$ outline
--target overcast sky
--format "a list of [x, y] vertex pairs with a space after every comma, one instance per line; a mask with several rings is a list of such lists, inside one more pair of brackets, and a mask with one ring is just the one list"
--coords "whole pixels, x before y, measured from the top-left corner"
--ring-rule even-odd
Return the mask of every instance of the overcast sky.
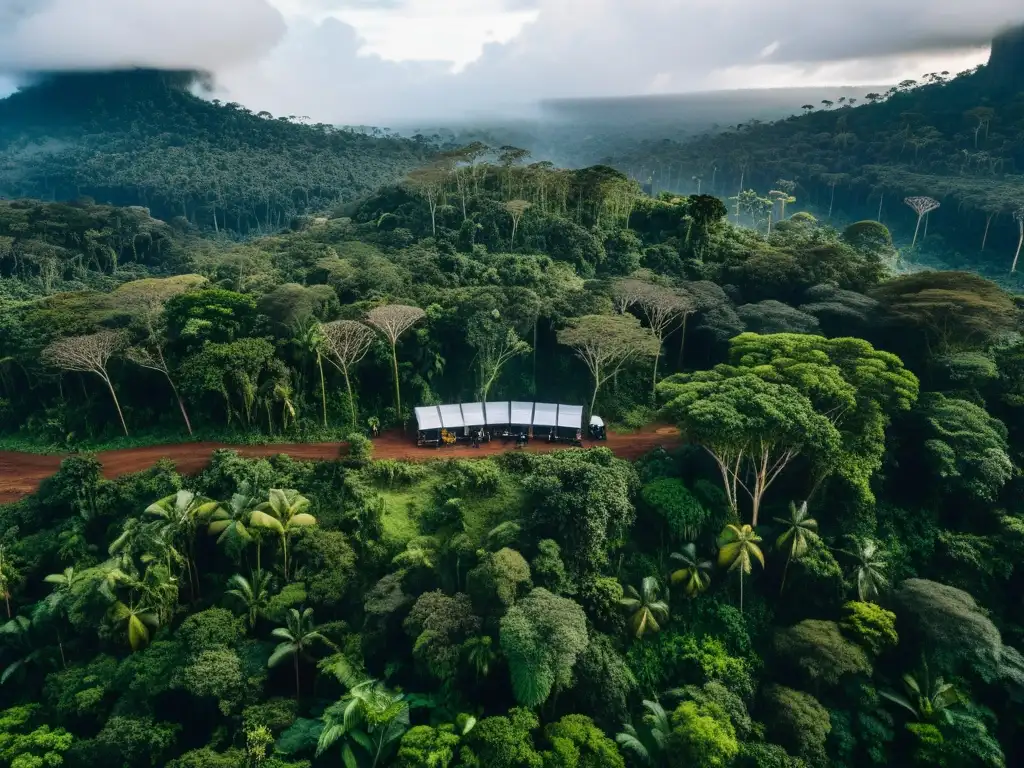
[[358, 123], [481, 112], [549, 97], [667, 93], [724, 88], [886, 83], [945, 69], [956, 72], [985, 61], [991, 34], [1008, 24], [1024, 22], [1024, 2], [1015, 0], [681, 0], [0, 0], [0, 74], [41, 70], [140, 66], [205, 69], [216, 73], [220, 97], [279, 114], [306, 115], [317, 121]]

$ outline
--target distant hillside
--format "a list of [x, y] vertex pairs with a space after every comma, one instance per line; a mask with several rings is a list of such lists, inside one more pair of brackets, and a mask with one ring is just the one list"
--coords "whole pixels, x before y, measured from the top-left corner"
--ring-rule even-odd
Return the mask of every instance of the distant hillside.
[[0, 101], [0, 195], [58, 200], [89, 196], [103, 203], [146, 206], [164, 220], [182, 216], [198, 227], [244, 234], [270, 231], [288, 223], [293, 216], [351, 200], [403, 175], [429, 153], [427, 145], [406, 140], [356, 134], [325, 125], [303, 125], [294, 119], [251, 112], [240, 105], [204, 101], [191, 93], [192, 74], [143, 71], [53, 76]]
[[610, 98], [552, 99], [533, 105], [516, 115], [482, 117], [439, 126], [405, 125], [395, 126], [408, 135], [421, 134], [434, 136], [453, 144], [481, 141], [491, 146], [512, 145], [529, 149], [535, 160], [550, 161], [565, 167], [579, 168], [603, 162], [607, 158], [631, 151], [640, 142], [681, 141], [709, 131], [718, 131], [752, 119], [775, 120], [794, 114], [802, 104], [828, 99], [856, 99], [877, 88], [868, 86], [845, 88], [800, 88], [745, 90]]
[[700, 183], [703, 190], [728, 199], [743, 187], [766, 197], [781, 179], [795, 182], [796, 204], [787, 208], [791, 213], [811, 205], [817, 214], [844, 220], [879, 217], [910, 243], [918, 216], [902, 201], [909, 196], [931, 196], [943, 205], [929, 216], [929, 247], [965, 264], [983, 247], [1001, 255], [981, 257], [1003, 272], [1008, 271], [1021, 232], [1013, 215], [1024, 202], [1024, 30], [1013, 30], [994, 42], [990, 64], [952, 77], [948, 72], [926, 75], [922, 83], [907, 81], [887, 91], [869, 94], [856, 106], [835, 99], [832, 103], [808, 102], [805, 114], [765, 124], [754, 120], [731, 130], [687, 141], [647, 141], [609, 158], [609, 164], [629, 172], [641, 168], [674, 191], [693, 192]]

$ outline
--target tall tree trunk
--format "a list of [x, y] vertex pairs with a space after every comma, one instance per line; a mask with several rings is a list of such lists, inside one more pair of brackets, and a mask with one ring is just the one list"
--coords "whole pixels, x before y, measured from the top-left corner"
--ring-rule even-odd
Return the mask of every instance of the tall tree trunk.
[[688, 314], [684, 312], [680, 332], [680, 341], [677, 367], [681, 372], [683, 364], [685, 339], [687, 328]]
[[993, 217], [993, 213], [989, 213], [986, 219], [986, 223], [981, 246], [981, 251], [984, 252], [986, 246], [990, 225]]
[[833, 211], [835, 192], [835, 184], [831, 184], [831, 191], [830, 204], [828, 214], [828, 218], [831, 219]]
[[927, 237], [928, 231], [928, 227], [930, 218], [929, 214], [926, 213], [924, 219], [925, 226], [924, 231], [922, 237], [922, 243]]
[[1011, 273], [1015, 273], [1022, 248], [1024, 245], [1024, 219], [1019, 223], [1020, 235], [1018, 245], [1011, 269]]
[[658, 352], [654, 358], [652, 382], [652, 402], [656, 402], [656, 393], [657, 377], [662, 344], [663, 344], [663, 339], [659, 338], [659, 347]]
[[343, 365], [343, 374], [345, 379], [350, 405], [350, 411], [352, 422], [352, 428], [355, 429], [357, 421], [356, 411], [354, 403], [354, 399], [347, 365]]
[[297, 647], [293, 656], [294, 668], [296, 687], [296, 698], [297, 702], [300, 701], [301, 694], [300, 689], [299, 659], [299, 650]]
[[880, 224], [881, 218], [884, 199], [884, 193], [880, 197], [879, 207], [878, 211], [877, 220]]
[[127, 428], [119, 402], [109, 376], [104, 375], [104, 379], [107, 384], [112, 397], [125, 435], [129, 435]]
[[179, 406], [180, 411], [186, 424], [187, 429], [190, 436], [193, 436], [193, 429], [183, 401], [169, 373], [165, 369], [165, 377], [166, 377]]
[[738, 225], [740, 218], [740, 206], [739, 195], [741, 195], [743, 191], [743, 187], [745, 174], [745, 169], [741, 170], [741, 175], [738, 194], [737, 196], [736, 211], [736, 221]]
[[392, 342], [392, 348], [393, 368], [396, 403], [396, 418], [401, 422], [402, 418], [401, 411], [400, 396], [399, 373], [397, 359], [396, 343]]
[[319, 370], [321, 389], [322, 404], [323, 424], [325, 428], [328, 426], [327, 417], [326, 391], [324, 374], [323, 370], [321, 353], [317, 350], [317, 363]]
[[599, 389], [599, 385], [598, 380], [595, 376], [595, 384], [589, 410], [588, 417], [592, 417], [594, 414], [594, 408], [596, 403], [596, 399]]
[[743, 612], [744, 583], [744, 573], [742, 568], [739, 569], [740, 575], [740, 607], [741, 615]]
[[920, 227], [921, 221], [923, 216], [919, 214], [917, 224], [915, 230], [914, 236], [911, 247], [914, 248], [916, 245], [916, 241]]

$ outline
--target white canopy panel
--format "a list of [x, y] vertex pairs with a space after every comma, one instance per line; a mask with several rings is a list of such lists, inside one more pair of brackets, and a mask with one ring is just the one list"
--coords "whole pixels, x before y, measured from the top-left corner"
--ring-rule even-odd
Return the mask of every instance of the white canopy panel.
[[512, 401], [510, 404], [510, 424], [517, 425], [531, 425], [533, 422], [534, 403], [530, 402], [524, 402]]
[[464, 403], [460, 406], [465, 427], [485, 426], [487, 424], [484, 413], [484, 408], [483, 403]]
[[425, 406], [421, 407], [416, 407], [414, 410], [418, 426], [418, 430], [422, 431], [441, 428], [442, 424], [439, 412], [437, 406]]
[[590, 421], [590, 426], [604, 427], [605, 425], [602, 418], [596, 415], [592, 415]]
[[440, 411], [441, 421], [444, 428], [451, 429], [463, 428], [465, 425], [463, 419], [461, 410], [459, 404], [451, 404], [438, 406], [438, 410]]
[[486, 423], [488, 426], [495, 425], [506, 425], [511, 424], [509, 413], [509, 401], [503, 402], [488, 402], [484, 404], [486, 416]]
[[582, 429], [583, 410], [582, 406], [578, 406], [559, 404], [557, 417], [558, 427]]
[[558, 422], [557, 414], [559, 405], [546, 403], [536, 403], [534, 409], [533, 425], [541, 427], [558, 427]]

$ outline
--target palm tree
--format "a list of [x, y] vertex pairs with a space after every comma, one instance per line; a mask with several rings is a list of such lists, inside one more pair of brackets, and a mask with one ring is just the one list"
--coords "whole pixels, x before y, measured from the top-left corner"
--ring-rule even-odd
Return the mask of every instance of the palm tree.
[[264, 612], [269, 605], [271, 597], [270, 586], [270, 574], [258, 569], [252, 575], [252, 579], [247, 579], [240, 574], [233, 575], [228, 582], [229, 589], [224, 593], [234, 598], [244, 608], [247, 614], [250, 628], [254, 628], [257, 620]]
[[839, 551], [855, 559], [853, 571], [856, 581], [859, 601], [865, 602], [876, 598], [881, 590], [888, 586], [888, 581], [885, 575], [887, 565], [884, 554], [877, 542], [871, 539], [863, 539], [852, 535], [853, 551], [843, 550]]
[[642, 730], [638, 730], [630, 723], [624, 724], [623, 731], [616, 736], [615, 740], [625, 753], [633, 755], [638, 763], [651, 766], [664, 764], [665, 752], [672, 729], [669, 716], [658, 701], [644, 700], [642, 707], [646, 710], [642, 718], [643, 724]]
[[437, 556], [434, 539], [428, 537], [419, 537], [408, 542], [405, 549], [392, 559], [392, 564], [410, 570], [421, 568], [425, 570], [431, 570], [435, 568]]
[[289, 657], [293, 660], [296, 686], [296, 699], [300, 699], [300, 687], [299, 664], [300, 657], [307, 656], [311, 646], [318, 642], [333, 648], [332, 643], [322, 634], [313, 622], [313, 610], [307, 607], [301, 614], [293, 607], [286, 616], [286, 626], [273, 629], [272, 635], [281, 640], [268, 660], [268, 667], [273, 668]]
[[776, 539], [776, 548], [780, 550], [788, 550], [780, 590], [780, 595], [784, 588], [787, 573], [792, 560], [801, 558], [806, 554], [809, 548], [809, 542], [817, 538], [818, 525], [816, 520], [809, 516], [807, 502], [803, 501], [799, 508], [791, 501], [789, 518], [772, 518], [778, 523], [785, 527], [783, 533]]
[[164, 625], [169, 624], [173, 616], [178, 603], [178, 581], [168, 566], [158, 560], [147, 567], [141, 579], [136, 581], [130, 585], [132, 589], [138, 591], [142, 596], [142, 601], [156, 613], [159, 624]]
[[295, 341], [304, 352], [314, 355], [319, 372], [322, 408], [323, 427], [328, 427], [325, 379], [323, 369], [323, 353], [326, 339], [321, 323], [315, 320], [298, 329]]
[[710, 584], [713, 565], [711, 561], [698, 559], [695, 543], [688, 543], [682, 547], [682, 552], [670, 554], [670, 559], [679, 565], [678, 569], [672, 572], [670, 578], [672, 584], [683, 583], [687, 596], [692, 597], [706, 590]]
[[289, 570], [289, 554], [288, 545], [290, 537], [295, 529], [317, 525], [316, 518], [306, 512], [310, 504], [309, 500], [294, 489], [270, 489], [268, 501], [260, 504], [252, 513], [250, 519], [251, 525], [267, 529], [277, 534], [281, 540], [283, 556], [284, 579], [288, 580]]
[[473, 669], [478, 680], [482, 677], [486, 677], [489, 673], [491, 666], [497, 658], [497, 654], [493, 648], [493, 642], [491, 636], [471, 637], [464, 645], [466, 660]]
[[253, 537], [247, 527], [253, 511], [259, 504], [258, 497], [254, 494], [250, 483], [246, 480], [240, 484], [237, 492], [233, 494], [229, 502], [218, 504], [209, 516], [208, 531], [209, 535], [218, 535], [217, 544], [223, 544], [233, 542], [244, 544], [252, 541]]
[[327, 669], [348, 689], [343, 697], [324, 711], [323, 718], [325, 726], [319, 738], [316, 753], [317, 758], [341, 740], [345, 739], [342, 749], [342, 763], [347, 766], [357, 764], [352, 742], [362, 747], [372, 759], [371, 768], [375, 768], [386, 760], [392, 746], [396, 744], [409, 727], [409, 704], [403, 695], [389, 691], [377, 680], [358, 674], [344, 658], [339, 655]]
[[273, 399], [281, 403], [282, 411], [282, 432], [287, 431], [289, 423], [289, 418], [294, 424], [297, 414], [292, 398], [294, 393], [290, 384], [284, 381], [280, 381], [274, 384], [273, 391]]
[[[51, 615], [64, 618], [66, 603], [69, 598], [74, 587], [82, 582], [81, 572], [72, 567], [65, 568], [62, 573], [50, 574], [44, 577], [44, 582], [54, 585], [54, 589], [43, 601]], [[66, 667], [66, 661], [59, 627], [56, 633], [62, 662]]]
[[743, 607], [744, 577], [752, 572], [752, 563], [755, 558], [764, 569], [764, 559], [763, 554], [757, 543], [763, 540], [748, 523], [741, 526], [729, 524], [723, 532], [719, 540], [719, 566], [727, 567], [729, 571], [738, 570], [740, 581], [740, 609], [742, 614]]
[[948, 723], [951, 718], [949, 710], [959, 702], [959, 695], [952, 683], [947, 683], [940, 677], [931, 680], [926, 662], [922, 661], [922, 669], [918, 677], [906, 673], [902, 678], [907, 696], [890, 691], [878, 691], [881, 696], [907, 710], [921, 721], [933, 721], [941, 719]]
[[630, 625], [635, 637], [639, 639], [649, 632], [657, 632], [661, 630], [660, 622], [667, 622], [669, 615], [669, 607], [666, 601], [660, 600], [658, 594], [660, 587], [656, 578], [650, 576], [643, 579], [640, 592], [630, 585], [625, 588], [626, 597], [620, 598], [619, 602], [621, 606], [631, 613]]
[[112, 611], [113, 618], [119, 622], [126, 622], [127, 636], [131, 650], [136, 651], [148, 646], [150, 638], [150, 631], [159, 628], [159, 620], [157, 612], [147, 605], [126, 604], [119, 601], [114, 604]]
[[39, 639], [38, 625], [34, 619], [19, 615], [0, 626], [0, 636], [9, 644], [9, 648], [14, 651], [15, 659], [6, 665], [0, 675], [0, 684], [4, 684], [12, 677], [16, 675], [23, 675], [30, 666], [42, 666], [46, 659], [43, 646]]
[[183, 553], [184, 565], [188, 572], [190, 588], [194, 599], [199, 596], [199, 573], [195, 558], [194, 540], [198, 521], [206, 518], [219, 507], [218, 503], [205, 499], [190, 491], [181, 490], [154, 503], [145, 509], [145, 514], [158, 518], [161, 522], [160, 531], [171, 545], [180, 541], [185, 545], [177, 550]]

